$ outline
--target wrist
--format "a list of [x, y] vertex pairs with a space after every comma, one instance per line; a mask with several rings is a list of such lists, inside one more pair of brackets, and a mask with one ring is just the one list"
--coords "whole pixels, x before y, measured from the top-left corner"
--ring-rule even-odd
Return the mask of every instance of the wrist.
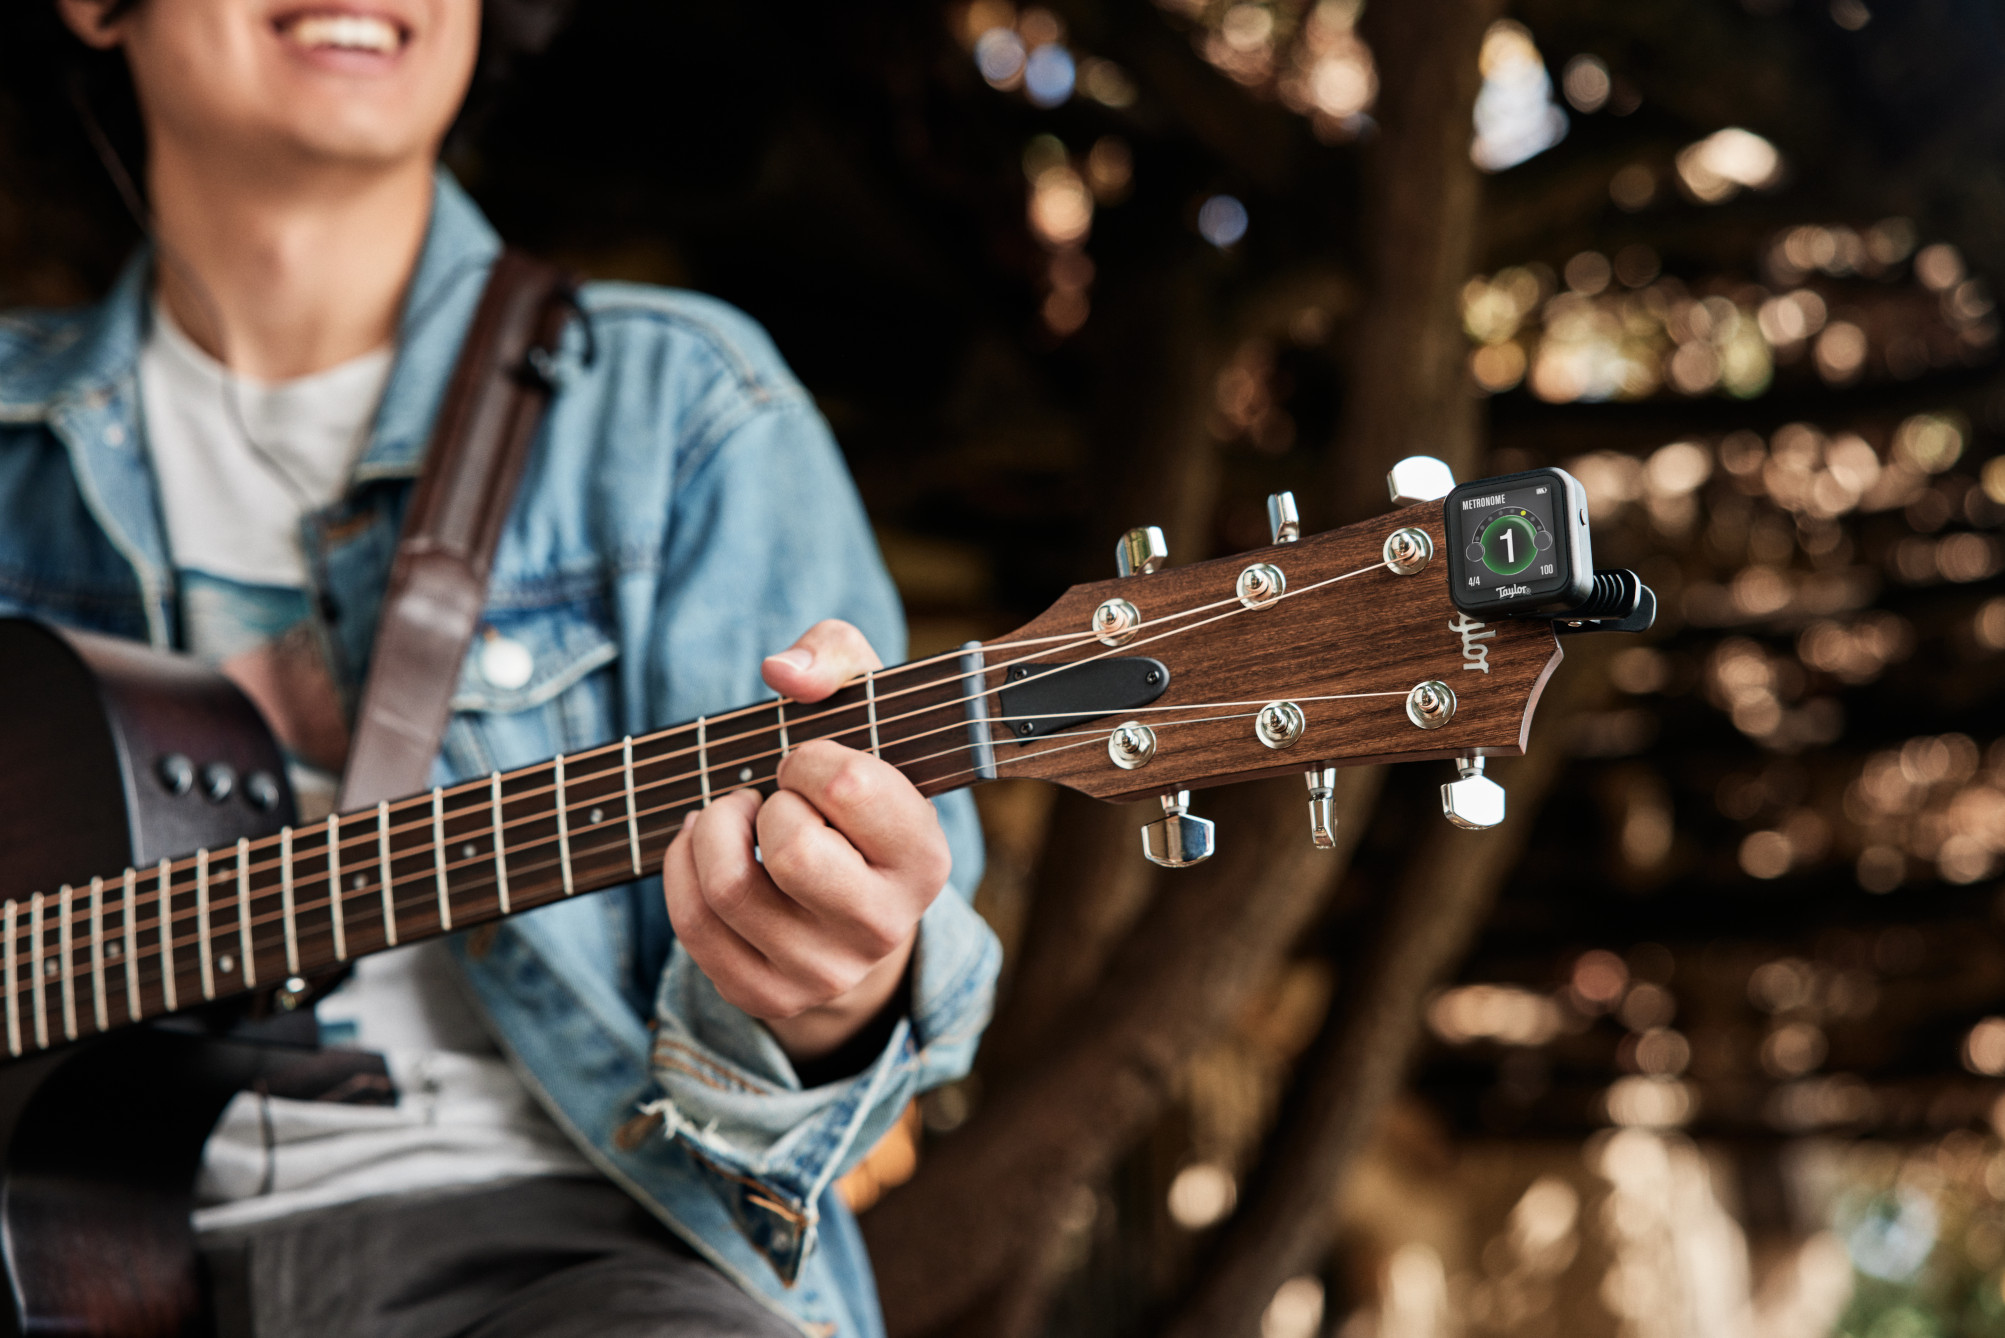
[[916, 929], [899, 948], [873, 966], [859, 983], [840, 997], [790, 1017], [761, 1019], [798, 1069], [829, 1067], [825, 1062], [848, 1049], [867, 1033], [877, 1040], [871, 1054], [849, 1068], [853, 1072], [866, 1065], [907, 1006], [906, 976], [918, 935]]

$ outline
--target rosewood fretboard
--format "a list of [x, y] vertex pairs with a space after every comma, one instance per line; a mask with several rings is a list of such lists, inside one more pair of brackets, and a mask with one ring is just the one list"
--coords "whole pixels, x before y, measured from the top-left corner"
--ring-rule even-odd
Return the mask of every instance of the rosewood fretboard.
[[299, 827], [4, 902], [0, 907], [8, 1054], [18, 1056], [224, 997], [310, 975], [389, 947], [420, 941], [651, 874], [688, 814], [737, 789], [773, 790], [777, 766], [795, 747], [826, 737], [875, 754], [931, 795], [993, 776], [987, 729], [988, 693], [979, 647], [878, 673], [816, 704], [770, 701]]

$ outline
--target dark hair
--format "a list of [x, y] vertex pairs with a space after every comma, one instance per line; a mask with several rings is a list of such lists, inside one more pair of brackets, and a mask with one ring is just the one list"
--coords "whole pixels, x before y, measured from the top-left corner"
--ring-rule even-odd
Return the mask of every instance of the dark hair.
[[[114, 180], [121, 170], [143, 191], [144, 137], [136, 95], [122, 52], [91, 49], [66, 27], [51, 0], [0, 0], [0, 178], [18, 186], [28, 217], [18, 236], [25, 254], [10, 257], [5, 237], [0, 237], [0, 306], [39, 293], [17, 276], [52, 268], [72, 274], [72, 282], [53, 282], [52, 294], [100, 289], [137, 236], [137, 225]], [[472, 89], [453, 132], [456, 140], [475, 133], [519, 61], [543, 51], [567, 23], [577, 0], [482, 0], [482, 46]], [[102, 0], [102, 22], [113, 22], [147, 0]]]

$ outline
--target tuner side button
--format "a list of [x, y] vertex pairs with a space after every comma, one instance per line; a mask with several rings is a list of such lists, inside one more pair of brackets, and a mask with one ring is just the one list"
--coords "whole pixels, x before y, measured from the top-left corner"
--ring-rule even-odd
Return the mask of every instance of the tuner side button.
[[196, 771], [193, 763], [185, 754], [172, 753], [160, 757], [156, 764], [156, 775], [163, 788], [170, 794], [178, 797], [186, 794], [193, 788], [196, 778]]
[[237, 777], [233, 769], [225, 763], [211, 763], [201, 767], [200, 782], [204, 797], [212, 803], [220, 804], [226, 801], [235, 789]]
[[1116, 564], [1119, 577], [1153, 574], [1166, 563], [1168, 556], [1167, 544], [1161, 528], [1154, 526], [1131, 528], [1118, 541], [1116, 549]]
[[1188, 813], [1188, 791], [1178, 791], [1161, 796], [1164, 817], [1143, 825], [1141, 831], [1145, 857], [1157, 865], [1170, 868], [1188, 867], [1209, 858], [1215, 851], [1215, 823]]

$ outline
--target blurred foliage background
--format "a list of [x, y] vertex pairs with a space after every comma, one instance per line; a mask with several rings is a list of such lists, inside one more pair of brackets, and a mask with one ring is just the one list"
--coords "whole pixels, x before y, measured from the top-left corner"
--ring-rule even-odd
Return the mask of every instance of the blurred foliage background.
[[[2005, 30], [1980, 0], [1521, 0], [1117, 0], [768, 6], [581, 0], [574, 8], [515, 1], [490, 15], [554, 40], [483, 85], [448, 159], [508, 237], [598, 276], [688, 286], [734, 301], [767, 325], [839, 434], [910, 610], [915, 654], [1007, 632], [1076, 581], [1109, 575], [1112, 539], [1131, 524], [1164, 524], [1177, 562], [1265, 544], [1264, 494], [1293, 488], [1310, 530], [1373, 515], [1387, 462], [1426, 449], [1471, 477], [1557, 463], [1590, 489], [1599, 563], [1638, 569], [1663, 599], [1651, 636], [1575, 640], [1517, 769], [1508, 831], [1475, 838], [1440, 824], [1436, 765], [1347, 777], [1344, 850], [1307, 852], [1299, 786], [1206, 795], [1224, 850], [1212, 870], [1157, 877], [1134, 850], [1137, 815], [1008, 781], [982, 789], [993, 863], [979, 902], [1011, 950], [1005, 1003], [976, 1078], [930, 1097], [845, 1188], [862, 1207], [899, 1335], [1853, 1335], [1876, 1338], [2005, 1333], [2005, 1106], [2004, 692], [2005, 393], [1990, 280], [2005, 264]], [[98, 294], [135, 238], [59, 98], [17, 79], [0, 109], [0, 303], [75, 303]]]

